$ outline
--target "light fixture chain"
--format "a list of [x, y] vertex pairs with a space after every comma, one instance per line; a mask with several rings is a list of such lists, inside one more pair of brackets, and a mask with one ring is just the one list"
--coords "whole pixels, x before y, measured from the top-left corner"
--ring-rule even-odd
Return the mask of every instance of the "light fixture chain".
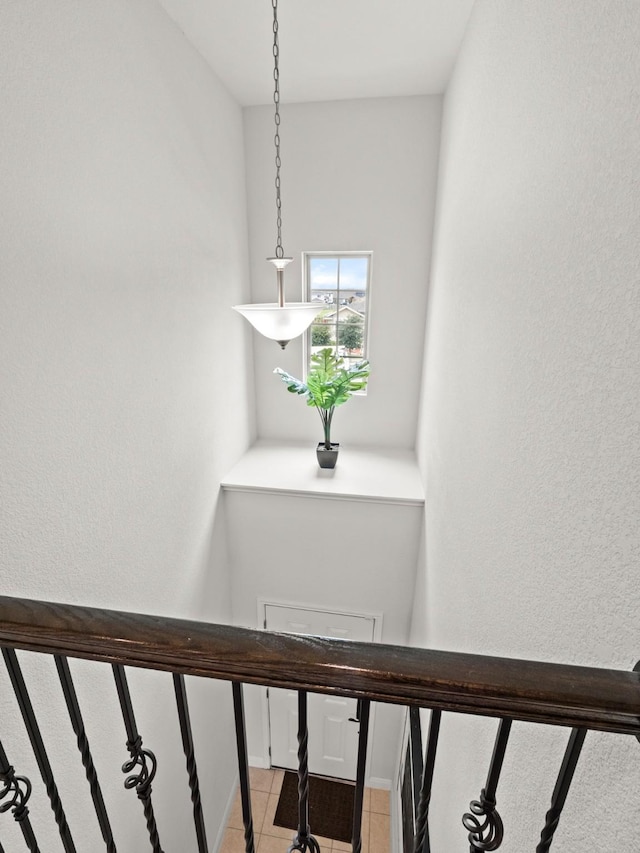
[[282, 258], [284, 254], [282, 243], [282, 215], [280, 170], [281, 166], [280, 147], [280, 113], [279, 109], [280, 101], [279, 68], [279, 49], [277, 5], [278, 0], [272, 0], [273, 14], [273, 34], [274, 38], [273, 45], [274, 69], [273, 75], [274, 79], [274, 92], [273, 99], [275, 107], [274, 121], [275, 125], [274, 145], [276, 154], [275, 158], [276, 172], [275, 184], [276, 192], [277, 234], [277, 239], [275, 253], [275, 258]]

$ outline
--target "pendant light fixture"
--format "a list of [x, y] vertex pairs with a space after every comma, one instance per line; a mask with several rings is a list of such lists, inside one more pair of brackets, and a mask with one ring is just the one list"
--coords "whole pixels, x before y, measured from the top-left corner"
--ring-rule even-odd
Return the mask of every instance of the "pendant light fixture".
[[275, 85], [273, 99], [275, 107], [275, 134], [274, 138], [276, 174], [275, 182], [276, 196], [276, 212], [277, 238], [275, 256], [267, 259], [273, 264], [276, 270], [277, 288], [277, 302], [234, 306], [234, 309], [244, 316], [262, 335], [278, 342], [283, 350], [290, 340], [302, 334], [321, 310], [325, 307], [323, 303], [285, 303], [284, 288], [284, 269], [294, 258], [284, 256], [282, 242], [282, 227], [280, 133], [280, 117], [279, 50], [277, 0], [272, 0], [273, 14], [273, 47], [274, 67], [273, 76]]

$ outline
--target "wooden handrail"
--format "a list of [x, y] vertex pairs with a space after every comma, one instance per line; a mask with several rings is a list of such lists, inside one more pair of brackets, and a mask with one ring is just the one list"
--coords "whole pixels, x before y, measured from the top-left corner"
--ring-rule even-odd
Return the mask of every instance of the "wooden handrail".
[[230, 626], [0, 596], [0, 644], [16, 648], [206, 677], [349, 696], [399, 704], [416, 705], [469, 714], [493, 716], [640, 735], [640, 673], [376, 644], [265, 632]]

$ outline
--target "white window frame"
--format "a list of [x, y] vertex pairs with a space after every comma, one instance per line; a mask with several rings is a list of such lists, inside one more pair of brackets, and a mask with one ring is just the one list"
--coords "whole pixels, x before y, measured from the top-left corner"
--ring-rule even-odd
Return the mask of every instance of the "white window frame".
[[[315, 258], [338, 259], [338, 294], [339, 292], [339, 259], [355, 258], [362, 257], [367, 258], [366, 309], [364, 317], [363, 346], [363, 352], [362, 359], [369, 359], [369, 330], [370, 326], [369, 319], [371, 311], [371, 292], [373, 253], [370, 249], [360, 251], [302, 251], [302, 267], [303, 301], [311, 301], [310, 270], [310, 261]], [[311, 342], [312, 324], [303, 335], [303, 376], [305, 381], [308, 373], [311, 350]], [[366, 389], [357, 393], [361, 395], [366, 395]], [[340, 308], [338, 296], [337, 310]]]

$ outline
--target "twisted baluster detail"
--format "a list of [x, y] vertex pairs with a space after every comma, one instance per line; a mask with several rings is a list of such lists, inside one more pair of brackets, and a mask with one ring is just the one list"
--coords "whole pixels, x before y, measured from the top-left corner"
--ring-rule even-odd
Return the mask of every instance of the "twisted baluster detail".
[[[309, 791], [308, 761], [308, 731], [305, 724], [305, 731], [299, 734], [298, 759], [299, 764], [298, 781], [298, 797], [299, 803], [308, 803]], [[299, 830], [301, 832], [307, 833], [309, 828], [307, 823], [308, 815], [305, 815], [304, 821], [300, 821]]]
[[[0, 815], [11, 810], [14, 818], [19, 825], [24, 839], [30, 853], [39, 853], [39, 848], [31, 825], [27, 803], [31, 797], [32, 785], [28, 778], [16, 775], [14, 768], [9, 762], [1, 741], [0, 744]], [[4, 852], [0, 844], [0, 853]]]
[[53, 775], [47, 775], [45, 782], [45, 788], [50, 801], [55, 820], [59, 828], [59, 831], [65, 845], [65, 849], [71, 853], [75, 853], [75, 847], [71, 841], [70, 832], [62, 803]]
[[255, 842], [253, 824], [252, 819], [249, 824], [244, 824], [243, 836], [245, 845], [245, 851], [255, 851]]
[[[80, 725], [77, 730], [76, 735], [77, 746], [81, 756], [82, 764], [85, 770], [85, 776], [93, 793], [98, 788], [99, 784], [96, 770], [90, 750], [88, 739], [85, 732], [84, 725]], [[109, 851], [111, 852], [112, 848], [110, 846]]]
[[309, 779], [308, 770], [308, 731], [305, 724], [305, 732], [299, 735], [298, 759], [299, 763], [298, 782], [298, 799], [301, 806], [301, 816], [304, 809], [304, 820], [300, 819], [298, 831], [291, 845], [288, 849], [288, 853], [295, 850], [305, 853], [309, 850], [313, 853], [320, 853], [320, 848], [316, 839], [310, 834], [308, 820]]
[[255, 849], [251, 803], [247, 746], [242, 684], [238, 682], [232, 682], [233, 700], [239, 775], [245, 846], [245, 853], [255, 853]]
[[106, 832], [101, 821], [101, 828], [108, 853], [116, 853], [116, 847], [111, 832], [103, 802], [96, 769], [91, 754], [88, 740], [85, 731], [83, 724], [78, 730], [76, 735], [77, 745], [81, 755], [81, 759], [94, 801], [99, 798], [102, 806], [107, 824]]
[[586, 735], [588, 729], [580, 728], [573, 728], [565, 752], [552, 797], [551, 806], [545, 817], [545, 824], [541, 833], [540, 841], [536, 849], [536, 853], [548, 853], [552, 843], [568, 794]]
[[466, 813], [462, 819], [462, 823], [469, 833], [470, 853], [478, 851], [495, 851], [501, 845], [504, 834], [504, 829], [502, 819], [496, 809], [496, 792], [509, 738], [512, 722], [511, 718], [503, 718], [500, 722], [488, 773], [486, 785], [481, 791], [479, 800], [475, 800], [470, 803], [470, 813]]
[[73, 730], [76, 736], [76, 740], [82, 763], [90, 789], [102, 835], [106, 845], [107, 853], [116, 853], [116, 849], [96, 770], [91, 753], [80, 708], [67, 659], [63, 656], [56, 655], [55, 660], [58, 673]]
[[[142, 748], [142, 739], [138, 732], [129, 689], [125, 671], [123, 665], [112, 665], [113, 672], [127, 735], [126, 745], [131, 759], [122, 765], [122, 772], [128, 774], [124, 784], [126, 789], [136, 789], [137, 795], [142, 803], [149, 837], [154, 853], [163, 853], [160, 842], [151, 800], [151, 785], [156, 773], [157, 762], [154, 754], [149, 750]], [[146, 765], [149, 759], [150, 768]], [[133, 772], [137, 767], [138, 773]]]
[[202, 815], [202, 806], [195, 755], [192, 749], [186, 756], [186, 765], [188, 776], [188, 782], [191, 793], [191, 800], [193, 807], [194, 818], [196, 822], [196, 831], [198, 843], [198, 849], [203, 852], [208, 850], [206, 839], [205, 827]]
[[[157, 762], [155, 755], [150, 750], [142, 748], [142, 738], [138, 735], [134, 741], [127, 741], [127, 745], [131, 758], [122, 765], [122, 772], [129, 775], [125, 778], [124, 787], [128, 790], [135, 789], [138, 797], [143, 804], [143, 809], [150, 841], [155, 853], [162, 853], [159, 837], [151, 800], [152, 784], [156, 774]], [[132, 772], [138, 768], [138, 773]]]
[[424, 798], [420, 800], [416, 824], [414, 847], [415, 853], [420, 853], [424, 850], [427, 839], [428, 820], [431, 795], [431, 791], [429, 791]]
[[199, 784], [192, 731], [184, 675], [174, 673], [173, 678], [183, 749], [186, 761], [186, 765], [193, 809], [194, 821], [199, 853], [208, 853], [208, 849]]
[[496, 809], [496, 801], [487, 797], [484, 789], [482, 789], [479, 800], [475, 800], [470, 803], [471, 812], [464, 815], [462, 821], [465, 828], [469, 833], [469, 840], [471, 853], [475, 851], [495, 851], [501, 845], [504, 835], [504, 831], [502, 819]]
[[320, 853], [320, 848], [318, 842], [310, 833], [308, 818], [309, 784], [308, 759], [307, 695], [305, 691], [299, 691], [298, 696], [298, 791], [299, 815], [298, 830], [288, 851], [290, 853], [295, 850], [305, 853], [309, 850], [313, 853]]
[[194, 808], [194, 812], [201, 812], [202, 806], [196, 762], [194, 753], [191, 751], [186, 757], [186, 766], [188, 777], [188, 783], [190, 788], [192, 804]]
[[[127, 747], [132, 758], [122, 765], [122, 772], [129, 775], [125, 780], [124, 785], [127, 790], [135, 788], [139, 798], [144, 799], [151, 795], [151, 784], [156, 775], [157, 761], [154, 755], [150, 750], [142, 748], [142, 740], [139, 735], [134, 742], [127, 742]], [[139, 766], [139, 772], [135, 774], [131, 772]], [[147, 765], [147, 758], [152, 766], [150, 770]]]
[[16, 775], [13, 766], [9, 766], [4, 772], [0, 770], [0, 815], [12, 810], [13, 815], [16, 822], [21, 823], [28, 817], [29, 811], [27, 804], [32, 792], [32, 786], [30, 780], [26, 777]]
[[243, 834], [245, 846], [245, 851], [249, 851], [249, 853], [254, 853], [255, 849], [255, 840], [253, 824], [252, 818], [249, 823], [244, 823], [244, 830]]
[[300, 822], [298, 831], [288, 851], [296, 850], [304, 852], [310, 849], [314, 853], [320, 853], [320, 848], [318, 842], [310, 833], [308, 821], [309, 780], [308, 767], [308, 729], [299, 739], [298, 758], [299, 762], [298, 785], [298, 799], [300, 804], [304, 804], [305, 820]]
[[558, 826], [562, 810], [561, 808], [551, 807], [547, 812], [545, 816], [545, 824], [541, 833], [540, 841], [536, 849], [536, 853], [547, 853], [551, 846], [555, 832]]
[[64, 848], [67, 853], [76, 853], [76, 849], [74, 844], [46, 750], [15, 650], [4, 646], [2, 651], [6, 666], [34, 753], [45, 787]]
[[362, 838], [360, 834], [359, 836], [355, 844], [356, 845], [352, 845], [352, 853], [361, 853], [362, 849]]

